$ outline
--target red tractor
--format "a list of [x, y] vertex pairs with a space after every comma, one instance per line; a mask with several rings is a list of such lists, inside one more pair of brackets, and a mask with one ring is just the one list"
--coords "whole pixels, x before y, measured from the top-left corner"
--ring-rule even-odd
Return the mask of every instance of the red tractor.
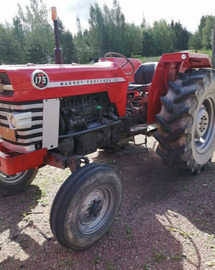
[[59, 190], [54, 200], [51, 211], [50, 220], [52, 232], [62, 246], [79, 250], [84, 249], [90, 246], [106, 233], [114, 220], [120, 207], [122, 195], [122, 187], [120, 179], [110, 166], [103, 164], [89, 164], [86, 155], [99, 149], [113, 149], [139, 134], [155, 137], [159, 143], [157, 151], [164, 163], [176, 169], [180, 169], [198, 173], [212, 157], [215, 147], [215, 73], [212, 69], [210, 60], [205, 54], [182, 53], [164, 54], [158, 63], [151, 63], [141, 64], [139, 60], [127, 58], [115, 53], [109, 53], [97, 63], [91, 65], [65, 64], [9, 66], [0, 66], [0, 134], [1, 138], [0, 147], [0, 192], [4, 195], [12, 194], [22, 190], [31, 184], [37, 173], [38, 169], [47, 164], [61, 168], [69, 167], [72, 173]]

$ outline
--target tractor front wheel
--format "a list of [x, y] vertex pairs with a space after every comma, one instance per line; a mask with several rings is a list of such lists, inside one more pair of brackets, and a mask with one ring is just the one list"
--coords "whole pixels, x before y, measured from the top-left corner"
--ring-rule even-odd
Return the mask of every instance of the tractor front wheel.
[[53, 202], [50, 217], [50, 223], [53, 234], [61, 245], [67, 248], [78, 250], [83, 250], [90, 246], [102, 237], [107, 232], [115, 218], [120, 207], [122, 196], [122, 186], [119, 178], [112, 168], [103, 164], [89, 164], [76, 170], [63, 184], [59, 190]]
[[0, 172], [0, 194], [2, 194], [4, 196], [15, 194], [23, 190], [30, 185], [36, 176], [38, 170], [37, 168], [33, 168], [10, 176]]
[[204, 165], [211, 159], [215, 148], [215, 73], [211, 70], [202, 69], [179, 75], [177, 81], [169, 83], [169, 88], [166, 96], [161, 98], [162, 105], [161, 112], [157, 115], [158, 131], [155, 136], [159, 143], [157, 150], [157, 152], [161, 157], [164, 163], [176, 169], [187, 169], [193, 172], [199, 172]]

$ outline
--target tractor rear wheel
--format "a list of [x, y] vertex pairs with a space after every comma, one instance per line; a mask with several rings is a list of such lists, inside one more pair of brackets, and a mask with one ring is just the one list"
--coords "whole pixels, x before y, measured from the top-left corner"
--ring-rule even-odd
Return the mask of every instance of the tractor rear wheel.
[[22, 191], [31, 184], [34, 179], [35, 178], [38, 171], [38, 169], [37, 168], [33, 168], [10, 176], [0, 172], [0, 194], [2, 194], [4, 196], [8, 196]]
[[102, 164], [88, 164], [78, 169], [65, 181], [59, 190], [53, 202], [50, 217], [50, 223], [52, 232], [60, 244], [65, 247], [77, 250], [82, 250], [87, 248], [98, 240], [107, 232], [115, 218], [121, 205], [122, 193], [122, 187], [120, 179], [110, 166]]
[[215, 74], [213, 70], [201, 69], [203, 70], [193, 71], [184, 74], [180, 74], [175, 82], [169, 82], [169, 88], [166, 96], [161, 98], [162, 106], [160, 113], [156, 117], [158, 124], [158, 130], [155, 136], [159, 143], [157, 151], [165, 164], [177, 169], [186, 169], [198, 173], [211, 158], [215, 149]]

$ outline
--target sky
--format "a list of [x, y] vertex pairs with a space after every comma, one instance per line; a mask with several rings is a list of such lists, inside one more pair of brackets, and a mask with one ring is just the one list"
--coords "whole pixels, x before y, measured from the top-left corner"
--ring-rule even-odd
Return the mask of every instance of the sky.
[[[133, 23], [138, 26], [143, 22], [143, 16], [149, 25], [152, 25], [154, 21], [158, 21], [161, 19], [165, 19], [169, 23], [173, 20], [175, 22], [179, 22], [189, 31], [193, 33], [197, 30], [200, 20], [203, 15], [215, 15], [215, 0], [207, 0], [203, 1], [191, 0], [181, 0], [177, 1], [171, 0], [118, 0], [122, 12], [125, 16], [126, 22]], [[90, 4], [94, 4], [96, 1], [103, 9], [104, 2], [110, 9], [112, 6], [113, 0], [61, 0], [43, 0], [49, 11], [53, 5], [57, 8], [57, 12], [59, 17], [63, 23], [64, 26], [74, 34], [77, 32], [76, 21], [76, 17], [80, 17], [82, 28], [84, 29], [88, 27], [89, 11]], [[29, 5], [30, 0], [7, 0], [1, 5], [0, 12], [0, 23], [5, 23], [5, 21], [11, 23], [14, 16], [17, 15], [17, 5], [19, 2], [24, 11], [26, 5]], [[51, 10], [50, 12], [50, 19], [51, 17]]]

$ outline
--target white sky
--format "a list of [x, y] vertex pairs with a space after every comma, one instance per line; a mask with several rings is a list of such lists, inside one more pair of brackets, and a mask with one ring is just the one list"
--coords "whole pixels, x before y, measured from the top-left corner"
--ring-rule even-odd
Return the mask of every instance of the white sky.
[[[118, 0], [123, 13], [127, 22], [139, 25], [141, 24], [144, 16], [147, 23], [152, 25], [154, 21], [157, 21], [164, 18], [169, 24], [173, 20], [176, 22], [180, 21], [181, 24], [189, 31], [194, 32], [197, 30], [200, 20], [203, 15], [215, 15], [215, 0], [207, 0], [203, 1], [191, 0], [181, 0], [177, 1], [171, 0]], [[112, 7], [113, 0], [43, 0], [49, 10], [52, 6], [56, 6], [58, 15], [66, 28], [70, 30], [73, 34], [77, 31], [76, 24], [76, 16], [80, 18], [83, 29], [87, 28], [89, 15], [89, 10], [90, 4], [94, 4], [96, 1], [103, 9], [104, 2], [107, 6]], [[11, 24], [13, 16], [17, 15], [17, 3], [20, 3], [23, 8], [31, 1], [28, 0], [7, 0], [2, 3], [0, 10], [0, 23], [7, 21]], [[50, 13], [50, 19], [51, 17], [51, 11]]]

